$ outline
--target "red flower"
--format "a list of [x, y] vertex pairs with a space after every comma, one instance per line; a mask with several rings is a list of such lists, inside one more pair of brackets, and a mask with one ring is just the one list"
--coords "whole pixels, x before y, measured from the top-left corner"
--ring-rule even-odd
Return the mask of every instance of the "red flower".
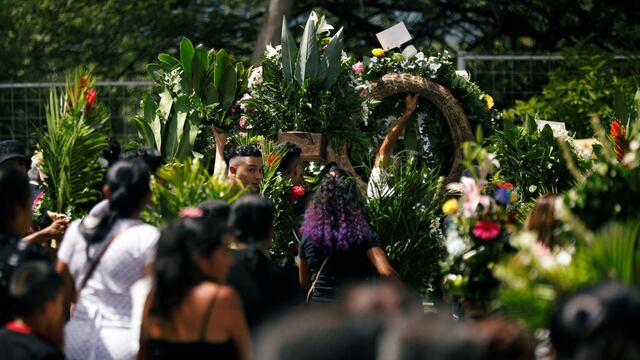
[[500, 234], [500, 229], [499, 225], [492, 221], [488, 220], [478, 220], [474, 225], [472, 232], [475, 237], [485, 240], [489, 240], [494, 239]]
[[304, 187], [302, 186], [297, 185], [292, 187], [291, 192], [289, 195], [288, 200], [290, 201], [294, 201], [298, 199], [303, 196], [304, 196], [305, 192]]
[[281, 157], [275, 154], [270, 154], [267, 159], [267, 163], [269, 166], [273, 166], [275, 163], [281, 160]]
[[498, 185], [499, 188], [506, 189], [510, 191], [513, 191], [513, 184], [509, 182], [500, 182]]
[[90, 89], [85, 93], [85, 98], [87, 102], [86, 108], [86, 112], [88, 112], [94, 104], [96, 100], [97, 96], [97, 92], [94, 88]]
[[610, 130], [610, 134], [613, 144], [613, 148], [616, 153], [618, 161], [621, 161], [624, 156], [629, 150], [629, 143], [625, 126], [618, 120], [620, 119], [615, 119], [611, 125]]
[[517, 216], [515, 212], [511, 212], [508, 217], [509, 222], [515, 222], [517, 220]]

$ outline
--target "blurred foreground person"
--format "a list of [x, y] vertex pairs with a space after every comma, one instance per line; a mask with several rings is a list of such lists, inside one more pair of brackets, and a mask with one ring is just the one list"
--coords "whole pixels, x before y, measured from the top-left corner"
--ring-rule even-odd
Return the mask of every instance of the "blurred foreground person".
[[606, 282], [596, 285], [586, 287], [579, 291], [562, 304], [553, 317], [550, 328], [552, 345], [556, 352], [556, 360], [594, 360], [607, 359], [630, 360], [640, 359], [640, 294], [637, 290], [616, 282]]
[[151, 198], [149, 169], [143, 161], [139, 160], [119, 161], [109, 169], [106, 179], [107, 200], [96, 205], [84, 219], [73, 222], [66, 234], [58, 253], [57, 271], [65, 278], [68, 301], [75, 303], [70, 320], [65, 329], [65, 353], [69, 359], [131, 359], [136, 355], [130, 345], [132, 301], [128, 291], [134, 283], [143, 277], [145, 270], [153, 261], [154, 248], [159, 236], [157, 228], [140, 222], [140, 214]]
[[0, 167], [0, 328], [12, 319], [12, 310], [8, 294], [11, 277], [18, 266], [30, 260], [47, 260], [47, 255], [41, 247], [21, 240], [28, 230], [32, 222], [31, 201], [31, 191], [26, 173], [11, 167]]
[[184, 212], [182, 219], [163, 230], [158, 246], [156, 260], [154, 264], [152, 289], [147, 301], [142, 323], [139, 359], [248, 359], [250, 355], [250, 337], [242, 310], [241, 301], [233, 289], [223, 284], [233, 260], [228, 247], [231, 237], [223, 221], [217, 218], [207, 216], [202, 209], [192, 209]]
[[12, 279], [10, 289], [10, 296], [14, 305], [13, 309], [17, 319], [9, 323], [5, 329], [0, 330], [0, 354], [3, 359], [20, 360], [64, 360], [62, 352], [65, 315], [64, 302], [63, 282], [62, 278], [49, 263], [42, 261], [30, 261], [17, 269]]
[[299, 253], [299, 282], [305, 289], [309, 289], [307, 300], [313, 303], [325, 303], [334, 302], [346, 285], [352, 282], [360, 282], [368, 279], [377, 273], [384, 278], [399, 280], [397, 275], [391, 266], [382, 248], [378, 237], [365, 218], [364, 211], [355, 182], [342, 170], [332, 167], [322, 179], [305, 213], [300, 232], [302, 236]]
[[234, 264], [231, 268], [228, 280], [229, 284], [240, 294], [249, 326], [253, 330], [288, 306], [302, 301], [295, 273], [290, 274], [278, 266], [271, 260], [269, 252], [274, 232], [273, 224], [274, 214], [273, 207], [268, 199], [255, 195], [248, 194], [233, 202], [231, 209], [230, 225], [235, 235], [235, 248], [232, 252], [234, 259]]

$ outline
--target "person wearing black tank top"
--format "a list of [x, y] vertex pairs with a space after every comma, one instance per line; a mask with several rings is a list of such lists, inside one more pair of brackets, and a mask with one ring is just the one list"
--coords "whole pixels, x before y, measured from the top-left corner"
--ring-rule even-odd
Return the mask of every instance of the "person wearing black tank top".
[[228, 249], [228, 243], [231, 237], [222, 220], [205, 216], [201, 209], [189, 209], [184, 211], [182, 219], [163, 230], [158, 246], [154, 267], [153, 286], [146, 303], [141, 332], [139, 359], [165, 360], [170, 359], [248, 359], [250, 355], [250, 338], [239, 297], [233, 289], [222, 284], [233, 261]]

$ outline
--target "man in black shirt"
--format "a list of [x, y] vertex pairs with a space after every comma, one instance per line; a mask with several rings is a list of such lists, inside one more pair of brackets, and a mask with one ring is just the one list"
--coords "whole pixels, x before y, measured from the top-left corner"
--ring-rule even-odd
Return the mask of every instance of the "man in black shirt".
[[3, 358], [15, 360], [50, 360], [65, 359], [62, 350], [63, 346], [64, 322], [64, 295], [62, 290], [63, 284], [62, 278], [51, 265], [43, 261], [31, 261], [19, 267], [12, 278], [10, 289], [10, 296], [17, 319], [7, 324], [6, 328], [0, 330], [0, 346]]

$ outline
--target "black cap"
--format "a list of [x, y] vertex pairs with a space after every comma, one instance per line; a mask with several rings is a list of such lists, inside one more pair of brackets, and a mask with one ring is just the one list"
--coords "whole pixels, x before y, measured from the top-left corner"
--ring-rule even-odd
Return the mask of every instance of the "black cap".
[[21, 159], [25, 161], [27, 168], [30, 168], [31, 164], [31, 159], [26, 156], [25, 146], [24, 143], [18, 140], [5, 140], [0, 142], [0, 164], [6, 161], [13, 159]]

